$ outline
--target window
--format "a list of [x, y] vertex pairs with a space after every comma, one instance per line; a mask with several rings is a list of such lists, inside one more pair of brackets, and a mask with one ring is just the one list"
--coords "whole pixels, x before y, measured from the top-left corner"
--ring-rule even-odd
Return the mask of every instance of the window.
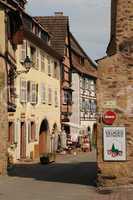
[[20, 102], [22, 103], [26, 103], [27, 101], [27, 81], [22, 79], [20, 81]]
[[85, 89], [85, 78], [82, 78], [82, 89]]
[[96, 101], [95, 100], [91, 100], [91, 112], [94, 113], [96, 112]]
[[64, 103], [67, 104], [68, 102], [68, 95], [67, 91], [64, 91]]
[[50, 87], [48, 90], [48, 104], [51, 105], [52, 103], [52, 89]]
[[58, 94], [56, 90], [55, 93], [55, 107], [58, 107]]
[[30, 89], [31, 81], [27, 81], [27, 102], [30, 102], [30, 91], [31, 87]]
[[80, 63], [83, 67], [85, 63], [85, 60], [82, 56], [80, 59]]
[[14, 144], [15, 141], [14, 130], [15, 132], [14, 127], [14, 123], [13, 122], [9, 122], [8, 125], [8, 141], [10, 144], [10, 145]]
[[41, 83], [41, 103], [44, 103], [42, 104], [46, 103], [46, 91], [45, 84], [43, 83]]
[[88, 79], [85, 79], [85, 89], [88, 90], [88, 86], [89, 84]]
[[95, 86], [94, 81], [90, 81], [90, 87], [91, 91], [94, 91], [95, 90]]
[[24, 39], [23, 43], [20, 48], [21, 48], [21, 56], [20, 54], [21, 59], [20, 57], [21, 62], [25, 62], [24, 61], [26, 57], [26, 41]]
[[91, 102], [92, 101], [88, 100], [88, 104], [87, 108], [90, 113], [91, 110]]
[[44, 72], [45, 72], [45, 57], [43, 53], [41, 53], [41, 71]]
[[38, 99], [38, 84], [34, 83], [36, 82], [31, 82], [30, 87], [30, 100], [31, 104], [36, 104]]
[[41, 39], [45, 41], [47, 44], [48, 42], [48, 34], [46, 32], [42, 31], [41, 32]]
[[39, 69], [39, 65], [41, 64], [39, 64], [40, 58], [40, 53], [39, 49], [36, 49], [36, 68]]
[[48, 75], [51, 76], [51, 64], [50, 57], [48, 57]]
[[54, 62], [54, 78], [58, 78], [58, 69], [57, 62]]
[[36, 52], [36, 48], [32, 46], [30, 47], [31, 57], [31, 62], [32, 60], [33, 64], [36, 64], [36, 55], [37, 57]]
[[82, 102], [82, 111], [85, 111], [86, 105], [85, 99], [83, 97]]
[[71, 104], [72, 102], [72, 94], [70, 92], [66, 91], [64, 91], [64, 104]]

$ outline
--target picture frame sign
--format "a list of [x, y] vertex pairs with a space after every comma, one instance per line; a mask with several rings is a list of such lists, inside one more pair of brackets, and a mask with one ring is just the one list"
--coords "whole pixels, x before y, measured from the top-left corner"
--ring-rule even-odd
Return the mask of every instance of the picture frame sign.
[[103, 138], [104, 154], [104, 160], [107, 161], [126, 161], [126, 134], [125, 127], [110, 127], [108, 126], [103, 128]]

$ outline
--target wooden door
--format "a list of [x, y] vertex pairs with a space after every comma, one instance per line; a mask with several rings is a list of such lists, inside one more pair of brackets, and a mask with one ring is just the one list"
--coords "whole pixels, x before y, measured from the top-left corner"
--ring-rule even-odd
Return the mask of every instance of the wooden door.
[[39, 138], [39, 154], [41, 155], [47, 153], [47, 133], [43, 131], [43, 132], [40, 133]]
[[26, 157], [26, 126], [25, 122], [21, 122], [21, 129], [20, 142], [20, 157], [21, 159], [25, 159]]

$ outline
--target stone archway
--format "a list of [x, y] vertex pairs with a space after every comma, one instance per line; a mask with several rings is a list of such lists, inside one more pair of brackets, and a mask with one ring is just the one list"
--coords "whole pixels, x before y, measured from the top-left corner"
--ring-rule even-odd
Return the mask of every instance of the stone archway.
[[49, 127], [49, 123], [47, 119], [45, 118], [41, 123], [40, 127], [39, 136], [39, 154], [41, 155], [47, 153], [47, 145], [48, 139]]

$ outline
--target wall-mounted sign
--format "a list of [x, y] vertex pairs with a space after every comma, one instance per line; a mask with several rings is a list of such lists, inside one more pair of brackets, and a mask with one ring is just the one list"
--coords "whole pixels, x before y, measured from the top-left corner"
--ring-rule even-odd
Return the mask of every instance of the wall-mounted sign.
[[111, 111], [108, 111], [104, 113], [103, 116], [103, 122], [108, 125], [112, 125], [116, 119], [116, 113]]
[[112, 108], [112, 109], [117, 107], [117, 105], [116, 100], [109, 100], [104, 102], [103, 103], [103, 107], [106, 108]]
[[103, 132], [103, 137], [104, 153], [104, 160], [107, 161], [125, 161], [126, 159], [126, 138], [125, 127], [104, 127]]

